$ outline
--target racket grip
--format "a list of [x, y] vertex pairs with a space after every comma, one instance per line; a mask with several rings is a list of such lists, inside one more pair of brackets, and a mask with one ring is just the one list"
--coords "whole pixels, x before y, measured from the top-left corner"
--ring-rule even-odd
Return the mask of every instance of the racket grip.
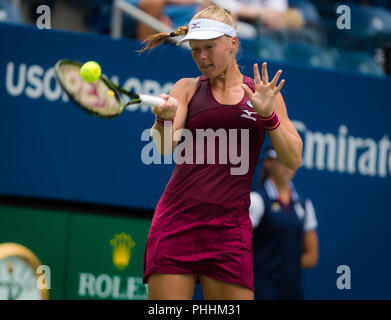
[[162, 98], [148, 95], [139, 95], [141, 100], [142, 100], [142, 104], [147, 105], [153, 107], [155, 107], [159, 105], [165, 101]]

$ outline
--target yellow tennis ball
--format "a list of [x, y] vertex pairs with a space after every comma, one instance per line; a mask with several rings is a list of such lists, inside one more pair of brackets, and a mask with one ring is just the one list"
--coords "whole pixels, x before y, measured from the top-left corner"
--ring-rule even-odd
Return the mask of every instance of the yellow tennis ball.
[[101, 68], [99, 64], [97, 62], [93, 61], [89, 61], [85, 63], [84, 63], [80, 70], [80, 74], [83, 80], [87, 82], [94, 82], [99, 79], [99, 78], [101, 74]]

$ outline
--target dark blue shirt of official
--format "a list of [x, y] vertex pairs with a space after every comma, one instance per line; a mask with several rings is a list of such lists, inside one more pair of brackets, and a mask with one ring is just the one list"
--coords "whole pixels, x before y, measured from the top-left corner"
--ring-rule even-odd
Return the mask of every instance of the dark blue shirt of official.
[[292, 182], [290, 203], [285, 205], [280, 201], [278, 191], [272, 181], [268, 179], [261, 188], [251, 192], [250, 216], [253, 224], [254, 273], [255, 289], [255, 299], [277, 300], [282, 299], [303, 299], [301, 257], [303, 250], [303, 233], [317, 228], [317, 222], [311, 200], [304, 200], [300, 198]]

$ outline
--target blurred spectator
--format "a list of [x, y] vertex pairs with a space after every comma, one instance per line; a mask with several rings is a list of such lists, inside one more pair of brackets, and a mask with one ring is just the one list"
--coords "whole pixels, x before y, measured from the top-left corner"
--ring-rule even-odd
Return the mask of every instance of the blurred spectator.
[[260, 23], [261, 25], [274, 30], [280, 30], [288, 28], [291, 29], [301, 28], [304, 23], [303, 19], [298, 11], [288, 6], [288, 0], [225, 0], [223, 1], [213, 1], [214, 3], [230, 10], [237, 20], [244, 21], [254, 24]]
[[[139, 0], [138, 3], [139, 8], [145, 12], [169, 26], [178, 26], [170, 17], [165, 11], [168, 5], [177, 5], [179, 10], [184, 9], [181, 13], [185, 12], [191, 18], [196, 12], [198, 5], [203, 1], [197, 0]], [[152, 34], [156, 33], [156, 31], [145, 24], [139, 22], [137, 29], [137, 38], [140, 40], [144, 40], [148, 36]], [[188, 21], [189, 19], [185, 20]], [[180, 7], [183, 6], [183, 8]]]

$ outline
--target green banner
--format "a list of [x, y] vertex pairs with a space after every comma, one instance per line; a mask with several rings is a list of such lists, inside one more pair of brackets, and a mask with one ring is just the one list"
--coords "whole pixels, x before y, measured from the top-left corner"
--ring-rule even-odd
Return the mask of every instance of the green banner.
[[[132, 299], [139, 300], [148, 298], [147, 286], [142, 283], [145, 245], [150, 226], [151, 220], [124, 216], [115, 216], [80, 213], [6, 206], [0, 206], [0, 299], [38, 299], [47, 296], [38, 290], [36, 286], [45, 285], [50, 285], [47, 291], [49, 299]], [[37, 265], [43, 265], [39, 271]], [[18, 254], [21, 249], [24, 255]]]
[[66, 299], [148, 299], [147, 288], [142, 282], [145, 244], [150, 225], [150, 220], [133, 218], [86, 215], [76, 214], [72, 216], [68, 275]]

